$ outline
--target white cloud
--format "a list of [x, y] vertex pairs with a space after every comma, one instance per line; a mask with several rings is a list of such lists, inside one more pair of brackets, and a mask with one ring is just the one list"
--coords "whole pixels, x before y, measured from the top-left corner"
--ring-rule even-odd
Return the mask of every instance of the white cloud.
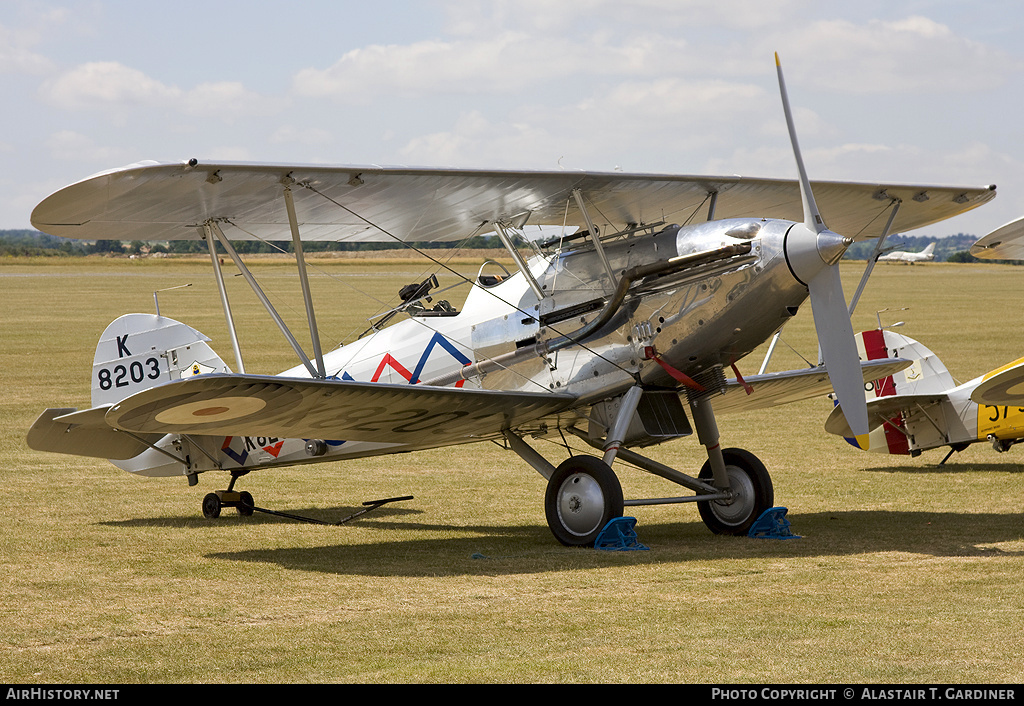
[[116, 62], [90, 62], [76, 67], [42, 84], [39, 92], [48, 103], [66, 110], [89, 110], [112, 111], [117, 114], [134, 109], [155, 109], [175, 111], [184, 114], [226, 120], [274, 110], [270, 101], [247, 89], [238, 81], [229, 81], [202, 83], [188, 90], [163, 83], [138, 70]]
[[242, 83], [234, 81], [203, 83], [184, 93], [182, 97], [183, 110], [189, 114], [232, 121], [240, 117], [267, 114], [277, 111], [283, 102], [277, 104], [245, 88]]
[[523, 84], [523, 78], [510, 77], [500, 68], [514, 62], [525, 36], [507, 35], [487, 41], [450, 42], [431, 40], [405, 45], [373, 45], [347, 52], [340, 60], [326, 69], [307, 68], [297, 72], [294, 81], [294, 89], [299, 95], [308, 97], [331, 96], [357, 105], [382, 94], [421, 95], [439, 92], [452, 93], [488, 92], [519, 89]]
[[[540, 104], [520, 107], [510, 114], [494, 117], [477, 110], [463, 112], [450, 129], [412, 138], [401, 151], [404, 158], [412, 163], [489, 166], [555, 168], [560, 156], [573, 167], [608, 170], [618, 163], [628, 170], [640, 169], [640, 163], [658, 164], [657, 170], [692, 172], [695, 168], [688, 155], [717, 144], [730, 149], [738, 131], [750, 132], [749, 121], [762, 113], [766, 95], [761, 87], [722, 81], [689, 81], [668, 78], [649, 81], [623, 82], [600, 90], [580, 101], [559, 106]], [[785, 131], [780, 127], [778, 134], [781, 139]]]
[[847, 93], [867, 94], [933, 92], [937, 89], [955, 92], [983, 90], [1004, 84], [1011, 72], [1020, 70], [1022, 66], [997, 49], [960, 37], [947, 26], [922, 16], [911, 16], [894, 21], [870, 20], [865, 23], [856, 23], [846, 20], [821, 20], [768, 37], [766, 42], [785, 47], [782, 58], [788, 75], [798, 76], [807, 85]]
[[[452, 129], [416, 137], [409, 141], [400, 152], [408, 163], [419, 164], [466, 166], [502, 165], [508, 168], [522, 167], [544, 163], [545, 156], [549, 157], [557, 151], [556, 140], [544, 128], [523, 123], [505, 122], [492, 122], [479, 111], [472, 111], [459, 117]], [[549, 168], [556, 168], [556, 155], [546, 163]]]
[[126, 155], [116, 148], [98, 145], [90, 138], [77, 132], [69, 130], [62, 130], [51, 135], [46, 139], [45, 144], [52, 157], [62, 161], [81, 161], [114, 164], [126, 161]]
[[694, 27], [711, 25], [734, 29], [753, 28], [761, 30], [772, 25], [791, 22], [797, 9], [808, 5], [808, 0], [719, 0], [712, 2], [701, 0], [577, 0], [571, 2], [552, 2], [548, 0], [494, 0], [483, 4], [476, 0], [448, 0], [443, 7], [448, 19], [446, 30], [457, 35], [482, 37], [512, 28], [543, 35], [568, 34], [575, 29], [592, 23], [613, 27], [620, 35], [635, 29], [679, 32]]
[[120, 108], [136, 106], [165, 107], [181, 97], [182, 91], [175, 87], [167, 86], [137, 70], [116, 62], [90, 62], [76, 67], [54, 79], [45, 82], [40, 90], [46, 100], [57, 107], [70, 110], [94, 109], [112, 107]]
[[348, 52], [327, 69], [305, 68], [296, 73], [293, 83], [295, 94], [305, 97], [331, 97], [354, 104], [368, 103], [378, 97], [392, 95], [426, 97], [444, 95], [511, 94], [534, 91], [561, 80], [591, 81], [624, 76], [652, 76], [665, 70], [665, 57], [679, 57], [686, 45], [683, 40], [653, 35], [638, 36], [626, 41], [609, 33], [582, 41], [557, 36], [540, 38], [521, 32], [505, 32], [494, 36], [450, 41], [428, 40], [406, 45], [373, 45]]
[[38, 35], [34, 32], [23, 30], [12, 30], [0, 24], [0, 74], [27, 74], [32, 75], [43, 74], [52, 68], [51, 62], [44, 56], [35, 52], [32, 48], [38, 41]]

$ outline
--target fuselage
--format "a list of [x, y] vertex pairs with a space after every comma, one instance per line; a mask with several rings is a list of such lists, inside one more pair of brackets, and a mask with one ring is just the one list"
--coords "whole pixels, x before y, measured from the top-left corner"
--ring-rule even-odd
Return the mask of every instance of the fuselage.
[[[554, 391], [577, 396], [580, 415], [585, 415], [590, 405], [621, 395], [640, 378], [645, 384], [674, 387], [678, 384], [652, 356], [692, 378], [727, 367], [746, 356], [791, 318], [808, 295], [807, 286], [795, 276], [787, 254], [787, 234], [793, 223], [775, 220], [737, 219], [661, 229], [605, 243], [604, 249], [613, 279], [635, 266], [706, 252], [737, 243], [750, 243], [749, 255], [708, 264], [637, 284], [607, 324], [587, 338], [549, 354], [531, 353], [582, 328], [599, 314], [615, 285], [597, 252], [590, 243], [535, 254], [526, 264], [544, 296], [538, 297], [521, 271], [494, 283], [482, 277], [475, 282], [458, 312], [430, 310], [432, 302], [407, 317], [323, 355], [328, 377], [396, 384], [420, 384], [441, 378], [454, 379], [453, 386], [537, 392]], [[402, 450], [401, 445], [327, 440], [321, 455], [311, 458], [304, 439], [226, 438], [190, 440], [208, 445], [207, 454], [218, 459], [221, 469], [272, 466], [391, 453]], [[482, 375], [458, 376], [466, 366], [525, 349], [526, 354]], [[119, 463], [125, 470], [163, 475], [172, 473], [166, 459], [158, 459], [160, 470]], [[200, 471], [216, 467], [202, 454], [191, 455]], [[310, 377], [302, 364], [280, 374], [286, 377]]]
[[[746, 356], [793, 316], [807, 295], [807, 287], [795, 278], [785, 261], [784, 240], [790, 222], [741, 220], [712, 222], [636, 236], [604, 246], [613, 276], [634, 266], [706, 251], [747, 240], [752, 243], [750, 258], [666, 277], [626, 300], [612, 322], [589, 339], [545, 357], [529, 356], [503, 369], [455, 383], [461, 386], [530, 391], [556, 390], [576, 395], [583, 401], [617, 395], [634, 382], [635, 372], [651, 384], [674, 384], [662, 366], [644, 356], [652, 346], [663, 361], [693, 377], [714, 366], [728, 366]], [[324, 355], [328, 374], [343, 379], [395, 383], [421, 383], [454, 372], [467, 365], [573, 333], [595, 317], [614, 286], [592, 246], [533, 256], [527, 264], [545, 296], [539, 299], [520, 272], [488, 288], [476, 281], [457, 315], [416, 314]], [[309, 376], [304, 367], [298, 366], [281, 374], [297, 377]]]

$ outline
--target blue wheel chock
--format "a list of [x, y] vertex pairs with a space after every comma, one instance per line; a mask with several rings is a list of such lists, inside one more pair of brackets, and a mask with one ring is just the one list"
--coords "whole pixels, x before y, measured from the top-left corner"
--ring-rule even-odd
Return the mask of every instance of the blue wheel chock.
[[609, 521], [601, 531], [595, 541], [594, 548], [602, 550], [613, 551], [648, 550], [648, 547], [640, 543], [634, 530], [637, 520], [632, 517], [618, 517]]
[[801, 537], [792, 533], [789, 528], [791, 523], [784, 517], [789, 510], [784, 507], [773, 507], [763, 512], [750, 528], [747, 536], [755, 538], [778, 539], [782, 540]]

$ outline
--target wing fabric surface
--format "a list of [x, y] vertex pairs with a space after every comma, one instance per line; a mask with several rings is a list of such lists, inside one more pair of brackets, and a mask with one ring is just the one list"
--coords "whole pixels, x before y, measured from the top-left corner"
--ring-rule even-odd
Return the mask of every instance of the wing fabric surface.
[[1020, 218], [999, 228], [980, 239], [972, 246], [970, 252], [973, 256], [984, 259], [1024, 260], [1024, 218]]
[[[163, 241], [200, 239], [202, 224], [213, 218], [224, 224], [225, 235], [234, 240], [280, 240], [290, 238], [283, 188], [291, 185], [303, 241], [451, 241], [481, 233], [496, 221], [511, 221], [529, 211], [529, 224], [586, 227], [585, 219], [573, 201], [572, 191], [579, 188], [593, 209], [616, 224], [687, 222], [711, 194], [717, 194], [715, 218], [756, 217], [802, 220], [800, 188], [796, 180], [561, 171], [549, 172], [392, 168], [373, 166], [308, 166], [146, 162], [98, 174], [66, 187], [44, 199], [32, 213], [32, 224], [44, 233], [71, 238]], [[940, 221], [984, 204], [995, 196], [994, 187], [950, 187], [813, 181], [816, 200], [835, 231], [858, 239], [877, 238], [895, 198], [902, 202], [891, 231], [904, 232]]]
[[1020, 359], [987, 374], [971, 394], [970, 398], [974, 402], [981, 405], [1006, 406], [1019, 406], [1024, 405], [1024, 359]]
[[[832, 388], [826, 369], [822, 366], [803, 370], [795, 370], [745, 377], [743, 382], [753, 390], [751, 394], [747, 393], [742, 383], [735, 379], [727, 380], [725, 394], [711, 399], [714, 410], [718, 413], [748, 411], [786, 404], [829, 394]], [[899, 357], [861, 362], [863, 378], [865, 383], [884, 378], [911, 366], [913, 362]]]
[[336, 380], [315, 380], [267, 376], [215, 374], [200, 376], [142, 391], [109, 408], [105, 420], [111, 427], [136, 432], [154, 432], [225, 436], [263, 436], [328, 439], [441, 446], [491, 438], [503, 430], [564, 409], [577, 399], [572, 396], [549, 393], [516, 393], [409, 385], [397, 385]]

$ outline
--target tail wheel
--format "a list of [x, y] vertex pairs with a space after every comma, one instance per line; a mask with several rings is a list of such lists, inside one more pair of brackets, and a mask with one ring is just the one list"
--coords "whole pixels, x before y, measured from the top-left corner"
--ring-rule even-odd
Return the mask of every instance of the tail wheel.
[[209, 493], [204, 498], [202, 504], [202, 509], [204, 517], [211, 519], [215, 519], [219, 517], [221, 510], [221, 501], [219, 497], [216, 493]]
[[613, 471], [600, 459], [589, 456], [574, 456], [561, 463], [548, 481], [545, 499], [545, 511], [549, 527], [556, 538], [563, 544], [569, 546], [592, 546], [603, 528], [612, 519], [623, 515], [623, 496], [621, 486]]
[[[700, 516], [707, 527], [716, 534], [744, 535], [763, 512], [774, 505], [774, 493], [771, 479], [764, 465], [756, 456], [742, 449], [724, 449], [723, 454], [733, 499], [729, 501], [705, 501], [697, 503]], [[698, 478], [709, 483], [713, 481], [713, 473], [709, 461], [702, 466]]]
[[246, 491], [242, 491], [238, 502], [237, 509], [238, 513], [242, 516], [252, 516], [254, 512], [254, 500], [252, 495]]

